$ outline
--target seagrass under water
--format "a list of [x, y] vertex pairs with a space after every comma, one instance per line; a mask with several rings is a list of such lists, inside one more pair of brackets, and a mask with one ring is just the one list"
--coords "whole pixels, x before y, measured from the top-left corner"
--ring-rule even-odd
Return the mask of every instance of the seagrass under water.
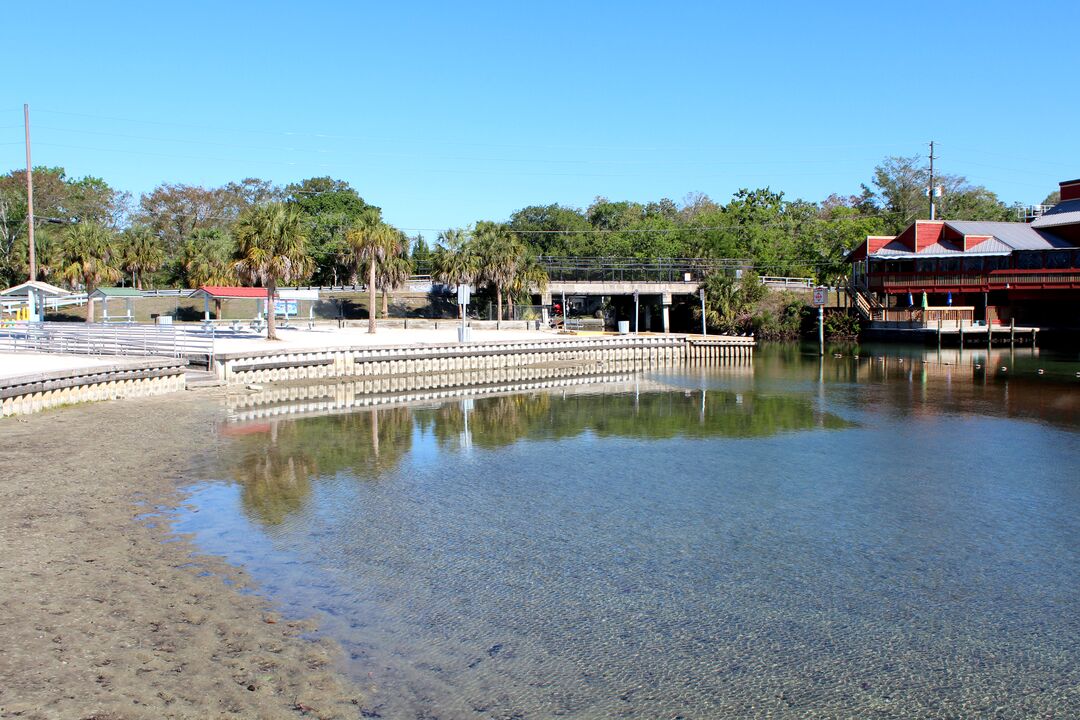
[[833, 359], [764, 348], [750, 366], [606, 379], [606, 383], [325, 414], [252, 420], [225, 426], [236, 437], [219, 477], [193, 487], [194, 512], [182, 516], [178, 529], [196, 532], [200, 545], [247, 567], [270, 596], [298, 615], [321, 614], [324, 631], [346, 646], [349, 671], [364, 684], [367, 718], [599, 718], [1073, 716], [1080, 706], [1080, 387], [1073, 358], [883, 351]]

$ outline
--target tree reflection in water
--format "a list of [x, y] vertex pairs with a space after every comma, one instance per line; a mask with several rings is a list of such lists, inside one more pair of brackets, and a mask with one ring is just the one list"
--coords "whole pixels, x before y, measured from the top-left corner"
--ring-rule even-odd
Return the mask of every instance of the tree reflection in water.
[[335, 416], [275, 420], [250, 426], [256, 432], [229, 433], [237, 436], [232, 445], [229, 465], [232, 476], [242, 487], [243, 504], [250, 516], [266, 524], [279, 524], [290, 513], [302, 507], [310, 494], [312, 481], [344, 472], [357, 477], [376, 478], [386, 469], [395, 467], [411, 448], [412, 414], [407, 407], [391, 407]]
[[412, 449], [414, 427], [431, 434], [440, 450], [453, 451], [472, 446], [491, 451], [522, 440], [551, 441], [591, 433], [601, 437], [649, 439], [729, 437], [735, 438], [758, 437], [797, 430], [849, 427], [849, 423], [834, 415], [818, 411], [807, 397], [703, 390], [665, 392], [586, 394], [531, 393], [446, 402], [436, 408], [384, 407], [345, 414], [292, 419], [276, 419], [268, 423], [233, 427], [232, 475], [243, 487], [243, 504], [250, 516], [266, 524], [278, 524], [305, 504], [316, 479], [344, 473], [357, 478], [375, 479], [395, 468]]

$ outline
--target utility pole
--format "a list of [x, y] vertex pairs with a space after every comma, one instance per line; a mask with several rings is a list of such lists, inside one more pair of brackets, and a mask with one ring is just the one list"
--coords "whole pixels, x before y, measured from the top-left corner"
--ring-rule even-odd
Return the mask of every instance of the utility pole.
[[934, 171], [933, 162], [935, 158], [934, 153], [934, 141], [929, 141], [930, 152], [929, 157], [929, 182], [928, 195], [930, 203], [930, 220], [935, 220], [936, 209], [934, 199], [935, 195], [934, 176]]
[[34, 230], [33, 195], [31, 149], [29, 111], [29, 104], [24, 104], [25, 147], [26, 153], [27, 210], [28, 218], [29, 281], [36, 281], [36, 264]]

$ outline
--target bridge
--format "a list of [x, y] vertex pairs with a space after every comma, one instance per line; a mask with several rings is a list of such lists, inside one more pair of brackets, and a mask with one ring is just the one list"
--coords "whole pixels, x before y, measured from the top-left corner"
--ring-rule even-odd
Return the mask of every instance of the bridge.
[[[647, 296], [659, 298], [663, 331], [669, 332], [669, 311], [674, 296], [697, 296], [704, 280], [708, 275], [719, 272], [738, 276], [753, 269], [753, 262], [747, 259], [671, 258], [643, 259], [603, 257], [562, 257], [542, 256], [538, 259], [549, 275], [548, 289], [541, 295], [541, 306], [551, 306], [554, 298], [564, 299], [568, 296]], [[774, 287], [807, 288], [814, 286], [811, 278], [761, 277], [762, 283]]]

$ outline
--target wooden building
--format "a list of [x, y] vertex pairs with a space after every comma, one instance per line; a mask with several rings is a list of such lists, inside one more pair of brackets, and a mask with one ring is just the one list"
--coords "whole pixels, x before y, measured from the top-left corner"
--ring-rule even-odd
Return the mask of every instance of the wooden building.
[[1061, 201], [1029, 222], [1006, 222], [939, 220], [918, 220], [897, 236], [871, 236], [847, 256], [852, 267], [852, 286], [863, 314], [875, 322], [906, 322], [928, 325], [941, 319], [962, 323], [1020, 325], [1042, 328], [1080, 329], [1080, 180], [1061, 182]]

